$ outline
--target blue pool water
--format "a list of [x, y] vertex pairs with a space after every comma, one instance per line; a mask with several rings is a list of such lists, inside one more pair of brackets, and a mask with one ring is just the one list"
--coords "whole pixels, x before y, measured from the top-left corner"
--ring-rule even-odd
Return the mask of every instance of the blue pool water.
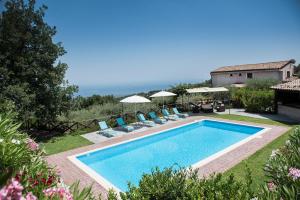
[[194, 123], [170, 130], [154, 135], [105, 149], [96, 151], [88, 154], [82, 155], [77, 157], [80, 161], [92, 169], [121, 190], [126, 191], [128, 180], [136, 186], [143, 173], [149, 173], [153, 168], [157, 166], [161, 169], [177, 164], [183, 167], [187, 167], [200, 161], [262, 130], [263, 128], [206, 120]]

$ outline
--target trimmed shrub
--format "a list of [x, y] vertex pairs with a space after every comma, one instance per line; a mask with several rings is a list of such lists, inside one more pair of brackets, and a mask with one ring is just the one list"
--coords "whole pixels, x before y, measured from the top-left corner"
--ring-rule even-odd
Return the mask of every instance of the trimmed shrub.
[[278, 83], [278, 81], [271, 79], [255, 79], [251, 80], [248, 80], [246, 83], [247, 86], [243, 88], [231, 88], [230, 92], [231, 94], [231, 100], [234, 107], [241, 108], [245, 108], [246, 112], [261, 113], [273, 113], [274, 111], [274, 91], [270, 89], [270, 87]]
[[270, 90], [258, 90], [246, 89], [243, 94], [241, 99], [244, 106], [247, 112], [262, 113], [268, 112], [270, 113], [274, 112], [274, 91]]
[[[249, 199], [254, 195], [251, 189], [252, 181], [250, 171], [248, 170], [249, 174], [246, 181], [240, 182], [235, 179], [233, 175], [226, 178], [219, 174], [200, 179], [197, 171], [189, 169], [176, 169], [172, 168], [167, 168], [161, 171], [157, 168], [153, 170], [151, 174], [145, 174], [140, 181], [138, 187], [134, 186], [129, 183], [129, 191], [120, 194], [122, 200], [138, 200], [142, 199], [147, 200], [158, 199], [156, 200], [191, 199], [242, 199], [240, 200]], [[111, 200], [115, 199], [113, 195], [111, 195]]]
[[269, 90], [271, 86], [273, 86], [279, 83], [279, 81], [274, 79], [250, 79], [246, 81], [247, 88], [263, 90]]

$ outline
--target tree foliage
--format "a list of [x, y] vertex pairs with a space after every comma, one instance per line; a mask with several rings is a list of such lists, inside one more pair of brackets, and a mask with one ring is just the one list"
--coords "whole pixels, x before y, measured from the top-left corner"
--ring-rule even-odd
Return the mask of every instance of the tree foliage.
[[116, 98], [112, 95], [103, 95], [105, 96], [97, 95], [92, 95], [94, 96], [87, 97], [77, 96], [77, 97], [73, 99], [73, 104], [72, 109], [75, 110], [85, 109], [90, 107], [94, 105], [101, 105], [109, 103], [116, 104], [114, 103], [118, 103], [118, 99]]
[[[27, 124], [38, 126], [45, 125], [46, 123], [55, 121], [57, 116], [67, 111], [71, 105], [72, 94], [78, 89], [74, 86], [70, 86], [64, 78], [68, 65], [57, 60], [66, 53], [61, 44], [53, 42], [53, 37], [56, 33], [56, 28], [50, 26], [44, 21], [44, 17], [47, 6], [42, 6], [35, 9], [35, 0], [8, 0], [5, 4], [5, 8], [0, 17], [0, 99], [6, 103], [11, 101], [15, 106], [15, 110], [18, 111], [20, 119]], [[2, 108], [6, 106], [2, 104]]]
[[279, 83], [279, 81], [275, 79], [250, 79], [246, 81], [247, 88], [253, 89], [256, 90], [264, 89], [266, 90], [270, 90], [271, 87]]
[[246, 87], [242, 88], [231, 88], [231, 91], [230, 89], [232, 104], [236, 107], [243, 107], [245, 108], [247, 112], [262, 113], [268, 112], [269, 113], [273, 113], [275, 108], [274, 105], [275, 105], [274, 98], [274, 92], [271, 88], [271, 86], [275, 85], [279, 82], [278, 81], [271, 79], [254, 79], [246, 82]]

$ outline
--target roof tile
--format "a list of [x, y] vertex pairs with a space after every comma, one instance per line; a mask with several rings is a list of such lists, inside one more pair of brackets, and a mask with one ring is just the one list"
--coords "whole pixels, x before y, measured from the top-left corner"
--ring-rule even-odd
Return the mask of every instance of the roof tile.
[[295, 63], [295, 60], [291, 59], [292, 60], [283, 61], [271, 62], [265, 63], [249, 64], [237, 65], [231, 66], [227, 66], [221, 67], [211, 72], [212, 73], [225, 72], [240, 71], [259, 70], [276, 70], [280, 69], [286, 65], [290, 63]]

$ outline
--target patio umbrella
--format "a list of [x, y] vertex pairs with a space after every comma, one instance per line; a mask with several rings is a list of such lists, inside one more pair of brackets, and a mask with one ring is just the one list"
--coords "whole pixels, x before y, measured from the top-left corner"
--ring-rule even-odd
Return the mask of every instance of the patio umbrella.
[[151, 102], [150, 100], [144, 97], [136, 95], [135, 95], [128, 97], [121, 100], [120, 102], [123, 103], [134, 103], [135, 105], [135, 118], [136, 116], [136, 104], [139, 103], [147, 103]]
[[152, 98], [158, 97], [162, 97], [163, 99], [163, 109], [164, 107], [164, 97], [175, 96], [176, 96], [176, 94], [171, 92], [163, 91], [164, 90], [161, 91], [156, 93], [150, 96]]

